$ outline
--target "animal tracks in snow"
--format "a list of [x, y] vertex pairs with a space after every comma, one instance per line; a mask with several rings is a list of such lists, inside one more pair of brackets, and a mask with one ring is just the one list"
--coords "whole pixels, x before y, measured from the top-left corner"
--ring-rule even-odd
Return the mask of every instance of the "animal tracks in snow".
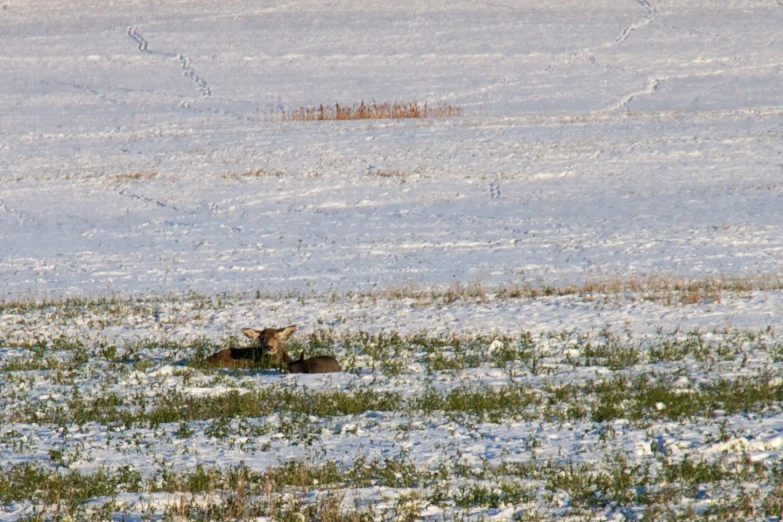
[[632, 24], [621, 31], [621, 32], [615, 40], [613, 44], [619, 44], [627, 40], [632, 32], [639, 28], [650, 24], [658, 15], [657, 11], [647, 0], [636, 0], [643, 8], [647, 10], [647, 16], [642, 21]]
[[183, 76], [189, 78], [196, 86], [200, 92], [202, 97], [206, 98], [212, 95], [211, 89], [206, 80], [198, 75], [192, 65], [191, 59], [184, 55], [150, 50], [148, 42], [137, 30], [136, 26], [129, 26], [127, 29], [128, 36], [134, 40], [138, 45], [138, 50], [144, 53], [161, 56], [168, 58], [175, 58], [179, 61]]
[[127, 34], [138, 43], [138, 47], [139, 51], [149, 53], [151, 52], [148, 49], [148, 42], [142, 36], [138, 34], [135, 27], [127, 27]]
[[[651, 23], [657, 18], [658, 14], [657, 10], [646, 0], [636, 0], [637, 3], [647, 11], [647, 15], [640, 21], [634, 23], [622, 29], [619, 35], [613, 40], [597, 47], [593, 47], [580, 50], [573, 52], [569, 58], [568, 63], [572, 63], [577, 59], [583, 56], [591, 54], [596, 51], [610, 48], [621, 44], [627, 40], [634, 31]], [[591, 62], [594, 61], [591, 57]]]
[[212, 95], [210, 87], [204, 79], [198, 76], [192, 66], [191, 60], [187, 57], [183, 55], [177, 55], [176, 57], [180, 62], [183, 75], [191, 79], [191, 80], [199, 89], [203, 97], [209, 97]]
[[497, 199], [501, 197], [501, 194], [500, 185], [499, 181], [492, 181], [494, 182], [490, 182], [489, 186], [490, 192], [490, 197], [493, 199]]
[[12, 208], [7, 206], [3, 200], [0, 200], [0, 211], [6, 212], [14, 217], [20, 225], [22, 225], [29, 221], [35, 224], [39, 224], [30, 216], [24, 212], [18, 211]]
[[126, 103], [115, 98], [108, 96], [102, 92], [95, 88], [75, 81], [70, 82], [66, 82], [43, 80], [39, 80], [39, 82], [45, 85], [55, 85], [69, 87], [81, 92], [84, 92], [93, 96], [109, 104], [126, 104]]
[[[139, 51], [147, 54], [159, 56], [168, 59], [176, 59], [179, 63], [180, 68], [183, 76], [187, 78], [195, 85], [199, 92], [202, 99], [210, 98], [213, 99], [211, 87], [205, 79], [197, 74], [190, 58], [187, 55], [153, 50], [149, 46], [149, 42], [138, 31], [136, 26], [129, 26], [127, 29], [127, 35], [136, 42]], [[183, 100], [178, 105], [180, 108], [192, 111], [214, 115], [230, 117], [240, 121], [253, 122], [256, 120], [256, 115], [250, 116], [234, 111], [222, 108], [206, 107], [202, 106], [196, 107], [191, 101]]]
[[779, 69], [783, 63], [778, 62], [774, 63], [748, 66], [746, 67], [736, 67], [729, 69], [722, 69], [700, 73], [692, 73], [668, 76], [653, 77], [648, 78], [646, 87], [644, 89], [625, 95], [619, 100], [596, 112], [610, 112], [626, 108], [634, 100], [640, 96], [645, 95], [650, 95], [658, 91], [659, 87], [663, 82], [667, 82], [692, 78], [703, 78], [716, 77], [730, 75], [739, 77], [744, 73], [757, 73], [761, 71]]
[[657, 78], [651, 78], [647, 80], [647, 85], [645, 89], [628, 94], [624, 96], [618, 101], [603, 109], [603, 112], [612, 112], [621, 109], [627, 108], [628, 104], [640, 95], [647, 95], [652, 94], [658, 90], [661, 80]]
[[[180, 212], [179, 208], [173, 205], [149, 197], [136, 194], [129, 192], [125, 190], [121, 190], [117, 193], [120, 195], [132, 199], [142, 201], [149, 204], [162, 208], [175, 211], [176, 212]], [[195, 212], [191, 211], [190, 214], [195, 214]]]

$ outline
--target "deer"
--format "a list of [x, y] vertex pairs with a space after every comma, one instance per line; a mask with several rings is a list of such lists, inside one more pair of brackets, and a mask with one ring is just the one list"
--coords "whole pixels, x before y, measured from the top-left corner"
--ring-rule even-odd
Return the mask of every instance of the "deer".
[[[288, 369], [290, 373], [302, 373], [306, 374], [315, 373], [324, 373], [337, 372], [341, 371], [341, 367], [334, 357], [326, 355], [312, 357], [308, 359], [305, 358], [305, 351], [302, 351], [299, 359], [295, 361], [286, 362]], [[291, 358], [283, 352], [288, 359]]]
[[249, 328], [243, 328], [244, 335], [253, 341], [257, 341], [256, 345], [242, 348], [229, 348], [219, 351], [205, 359], [209, 366], [232, 368], [251, 368], [259, 365], [265, 356], [270, 356], [272, 361], [278, 364], [286, 363], [285, 358], [278, 354], [282, 353], [287, 356], [281, 347], [281, 341], [290, 336], [296, 328], [295, 323], [280, 329], [268, 328], [261, 330]]

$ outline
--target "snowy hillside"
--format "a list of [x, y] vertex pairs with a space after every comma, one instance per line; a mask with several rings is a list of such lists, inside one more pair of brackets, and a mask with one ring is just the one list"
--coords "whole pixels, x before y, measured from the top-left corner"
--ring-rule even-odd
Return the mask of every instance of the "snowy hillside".
[[[4, 248], [0, 271], [5, 297], [138, 291], [351, 290], [411, 283], [582, 283], [591, 278], [662, 274], [696, 277], [781, 272], [781, 187], [782, 7], [773, 1], [736, 2], [716, 8], [714, 2], [627, 2], [453, 2], [424, 6], [419, 2], [301, 2], [258, 5], [249, 2], [181, 3], [170, 6], [124, 2], [102, 7], [70, 2], [9, 3], [0, 13], [3, 46], [0, 215]], [[466, 116], [451, 120], [323, 122], [269, 122], [278, 111], [361, 100], [446, 103], [461, 107]]]

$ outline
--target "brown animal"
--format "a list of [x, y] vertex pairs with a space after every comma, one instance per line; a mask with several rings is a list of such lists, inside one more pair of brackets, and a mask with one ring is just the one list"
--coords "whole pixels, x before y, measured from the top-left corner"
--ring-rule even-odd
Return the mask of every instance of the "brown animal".
[[318, 356], [305, 359], [305, 353], [303, 350], [298, 360], [287, 363], [288, 369], [290, 373], [328, 373], [341, 371], [341, 367], [334, 357], [330, 356]]
[[213, 354], [206, 359], [207, 364], [211, 366], [234, 368], [249, 368], [257, 366], [262, 362], [265, 356], [270, 356], [272, 361], [280, 364], [286, 362], [279, 354], [284, 352], [281, 347], [281, 341], [285, 339], [296, 329], [296, 325], [290, 325], [281, 329], [267, 328], [260, 330], [248, 328], [243, 329], [243, 333], [249, 338], [258, 342], [253, 346], [242, 348], [229, 348]]

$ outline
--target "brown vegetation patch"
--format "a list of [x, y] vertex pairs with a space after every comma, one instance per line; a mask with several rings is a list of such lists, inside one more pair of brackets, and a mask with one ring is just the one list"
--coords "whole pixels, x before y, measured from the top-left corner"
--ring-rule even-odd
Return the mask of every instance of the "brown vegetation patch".
[[427, 103], [409, 102], [388, 102], [367, 104], [362, 100], [359, 104], [347, 105], [341, 105], [337, 103], [333, 106], [321, 104], [317, 107], [304, 107], [290, 111], [282, 111], [278, 116], [284, 121], [352, 120], [371, 119], [399, 119], [422, 118], [445, 118], [462, 116], [462, 108], [446, 104], [431, 105]]
[[275, 177], [280, 178], [286, 174], [281, 170], [270, 168], [252, 168], [240, 173], [227, 172], [219, 174], [222, 179], [235, 179], [252, 178]]
[[136, 172], [132, 172], [111, 174], [106, 177], [115, 182], [136, 181], [140, 181], [152, 179], [157, 177], [158, 173], [155, 171], [140, 171]]
[[668, 305], [684, 305], [705, 302], [720, 302], [724, 295], [743, 295], [753, 291], [783, 290], [783, 278], [777, 275], [720, 277], [697, 279], [669, 276], [658, 276], [640, 277], [632, 274], [627, 280], [618, 278], [588, 281], [583, 284], [558, 286], [534, 284], [530, 283], [505, 285], [497, 288], [486, 288], [479, 282], [434, 288], [415, 285], [386, 288], [371, 293], [372, 297], [392, 299], [414, 299], [420, 301], [436, 301], [449, 303], [461, 300], [487, 300], [491, 297], [495, 299], [533, 299], [542, 297], [575, 295], [591, 301], [610, 300], [650, 301]]

